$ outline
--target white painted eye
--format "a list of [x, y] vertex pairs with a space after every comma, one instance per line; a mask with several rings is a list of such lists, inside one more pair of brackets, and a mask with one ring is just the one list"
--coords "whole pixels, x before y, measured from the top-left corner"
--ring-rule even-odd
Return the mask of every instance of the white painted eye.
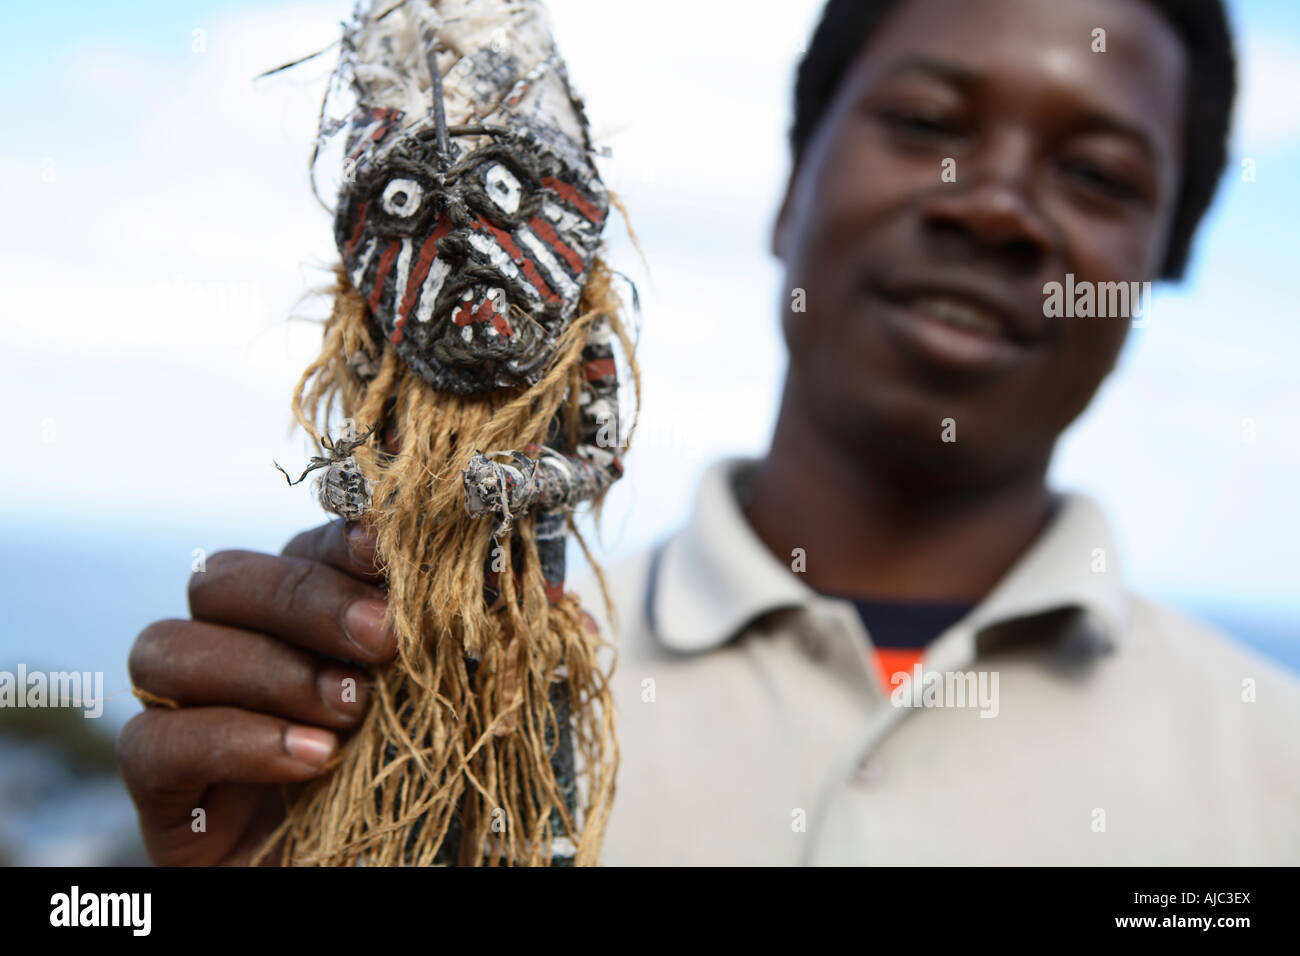
[[405, 218], [414, 214], [419, 207], [423, 194], [422, 188], [415, 180], [405, 179], [393, 179], [387, 184], [382, 195], [381, 204], [385, 212], [396, 217]]
[[506, 167], [498, 163], [490, 167], [485, 173], [485, 185], [487, 194], [498, 207], [508, 214], [514, 214], [519, 207], [521, 188], [519, 181]]

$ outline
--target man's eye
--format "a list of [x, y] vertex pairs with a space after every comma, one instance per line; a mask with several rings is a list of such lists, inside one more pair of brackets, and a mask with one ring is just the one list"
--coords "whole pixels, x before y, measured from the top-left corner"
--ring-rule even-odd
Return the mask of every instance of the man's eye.
[[1085, 160], [1068, 160], [1063, 165], [1066, 175], [1092, 193], [1119, 202], [1129, 202], [1140, 197], [1140, 190], [1127, 178], [1111, 172], [1103, 167]]
[[893, 110], [884, 110], [877, 114], [886, 125], [898, 131], [914, 135], [931, 136], [957, 136], [961, 131], [957, 123], [945, 117], [932, 116], [913, 111]]
[[1126, 200], [1137, 197], [1138, 191], [1126, 178], [1113, 174], [1097, 164], [1084, 160], [1068, 160], [1063, 163], [1063, 170], [1068, 176], [1088, 189], [1116, 199]]

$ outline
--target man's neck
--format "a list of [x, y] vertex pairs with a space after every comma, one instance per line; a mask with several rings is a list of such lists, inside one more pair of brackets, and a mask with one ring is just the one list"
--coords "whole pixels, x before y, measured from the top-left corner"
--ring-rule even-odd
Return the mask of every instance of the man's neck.
[[837, 448], [803, 421], [787, 405], [783, 407], [770, 451], [753, 472], [743, 510], [758, 536], [775, 555], [794, 566], [796, 548], [805, 556], [802, 572], [810, 587], [828, 594], [886, 599], [978, 601], [984, 597], [1039, 535], [1052, 512], [1043, 470], [980, 492], [920, 491]]

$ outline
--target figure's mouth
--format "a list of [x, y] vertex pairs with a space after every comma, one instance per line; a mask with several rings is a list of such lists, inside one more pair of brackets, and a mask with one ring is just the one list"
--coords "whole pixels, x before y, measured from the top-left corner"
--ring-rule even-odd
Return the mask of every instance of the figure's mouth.
[[510, 303], [504, 287], [494, 285], [477, 284], [464, 290], [452, 309], [451, 318], [454, 325], [461, 329], [461, 337], [467, 342], [472, 341], [477, 330], [487, 339], [509, 339], [515, 335], [515, 330], [509, 318]]

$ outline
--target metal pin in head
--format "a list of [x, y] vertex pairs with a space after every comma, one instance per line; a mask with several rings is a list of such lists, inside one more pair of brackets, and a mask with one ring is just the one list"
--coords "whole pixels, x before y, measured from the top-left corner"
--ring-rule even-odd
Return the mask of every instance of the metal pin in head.
[[436, 55], [438, 42], [436, 34], [431, 30], [426, 30], [423, 35], [426, 49], [426, 59], [431, 79], [432, 105], [436, 133], [440, 167], [445, 171], [451, 164], [448, 133], [446, 121], [442, 78], [437, 66]]

